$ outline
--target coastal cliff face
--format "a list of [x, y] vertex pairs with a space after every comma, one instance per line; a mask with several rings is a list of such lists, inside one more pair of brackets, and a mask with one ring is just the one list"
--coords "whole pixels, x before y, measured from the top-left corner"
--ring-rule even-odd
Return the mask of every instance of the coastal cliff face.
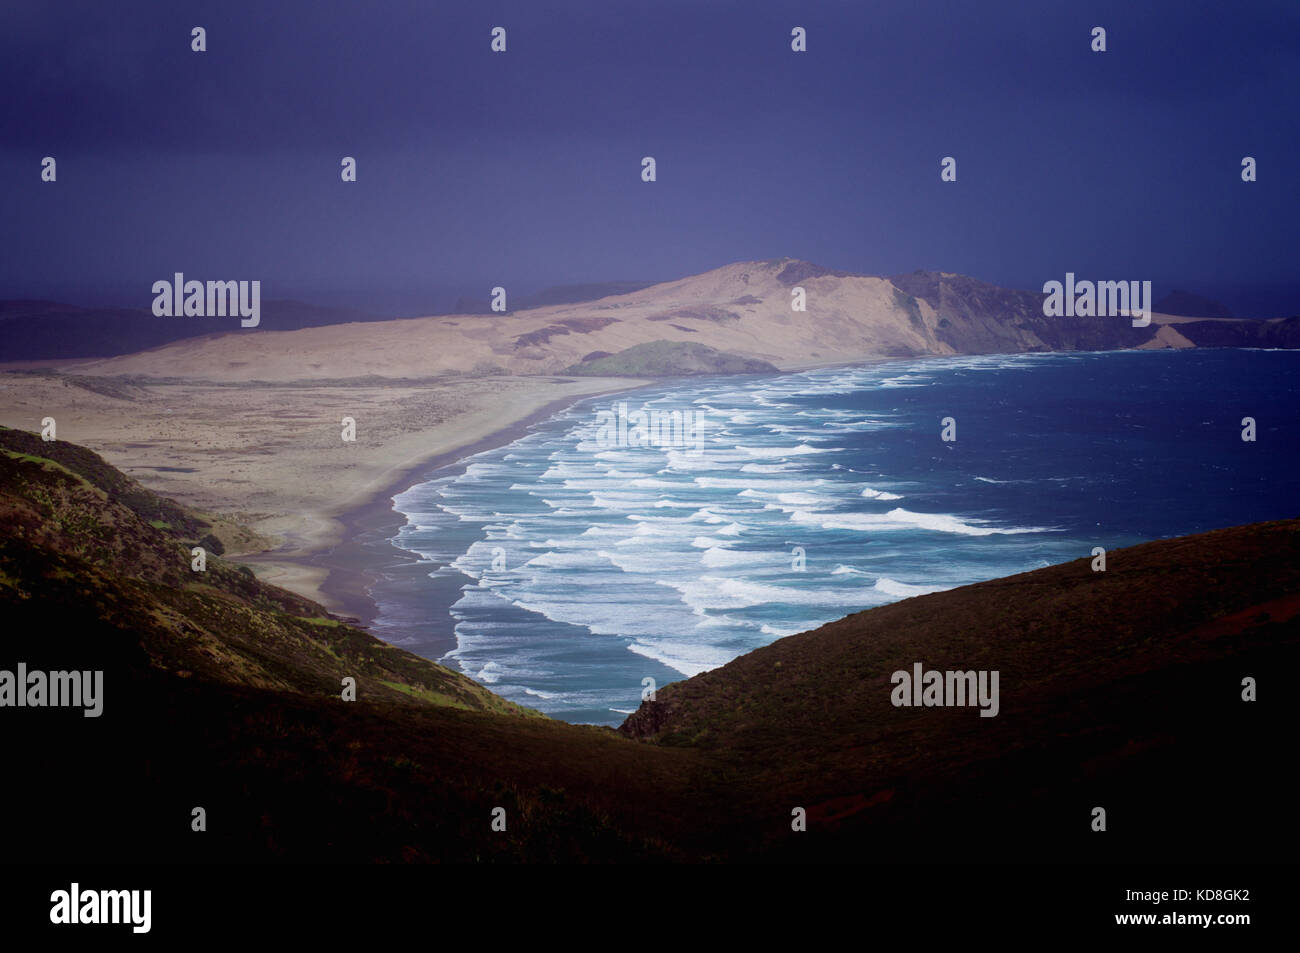
[[1124, 349], [1142, 346], [1155, 337], [1158, 327], [1134, 328], [1130, 320], [1117, 316], [1049, 317], [1043, 314], [1043, 294], [1002, 288], [964, 276], [927, 272], [918, 272], [889, 279], [902, 292], [918, 302], [926, 324], [934, 328], [935, 348], [927, 353], [954, 353], [961, 354]]
[[[175, 342], [148, 352], [78, 364], [76, 373], [232, 381], [272, 381], [365, 377], [420, 379], [435, 375], [472, 373], [551, 374], [579, 371], [585, 362], [599, 362], [599, 373], [657, 374], [750, 372], [771, 365], [782, 368], [887, 357], [1180, 346], [1300, 346], [1300, 320], [1191, 319], [1153, 314], [1150, 327], [1134, 328], [1126, 317], [1046, 317], [1041, 293], [1005, 289], [961, 275], [920, 271], [890, 278], [847, 274], [793, 259], [734, 263], [705, 273], [591, 301], [561, 304], [502, 314], [471, 314], [345, 324], [281, 331], [269, 322], [254, 332], [224, 334]], [[624, 353], [652, 344], [668, 355], [690, 355], [688, 366], [675, 370], [672, 359], [645, 363], [643, 352]], [[801, 292], [806, 311], [791, 308]]]

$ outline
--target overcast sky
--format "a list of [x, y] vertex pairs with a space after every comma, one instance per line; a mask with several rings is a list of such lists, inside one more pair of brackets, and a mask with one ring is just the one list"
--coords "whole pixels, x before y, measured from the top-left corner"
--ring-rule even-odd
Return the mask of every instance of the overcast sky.
[[[890, 274], [922, 268], [955, 271], [1011, 287], [1038, 288], [1049, 278], [1143, 279], [1218, 295], [1242, 306], [1299, 312], [1300, 3], [1237, 3], [767, 2], [545, 2], [168, 2], [3, 2], [0, 45], [0, 296], [150, 304], [152, 282], [179, 270], [196, 279], [262, 279], [264, 295], [415, 310], [441, 296], [592, 281], [671, 279], [739, 260], [790, 256], [861, 273]], [[507, 53], [490, 52], [491, 27], [507, 28]], [[340, 181], [342, 156], [357, 157], [358, 182]], [[1241, 182], [1242, 156], [1258, 159], [1258, 182]], [[940, 182], [941, 157], [957, 158], [957, 182]], [[208, 52], [191, 52], [191, 27], [206, 27]], [[641, 182], [641, 157], [656, 157], [658, 181]], [[1108, 52], [1090, 51], [1092, 27], [1106, 27]], [[57, 183], [41, 182], [41, 158], [57, 158]], [[790, 51], [793, 26], [807, 28], [807, 53]]]

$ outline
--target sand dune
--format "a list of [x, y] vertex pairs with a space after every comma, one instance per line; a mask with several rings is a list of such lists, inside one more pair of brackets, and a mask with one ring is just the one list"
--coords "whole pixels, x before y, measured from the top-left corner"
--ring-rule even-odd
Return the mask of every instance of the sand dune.
[[[457, 315], [335, 325], [280, 332], [267, 327], [181, 341], [138, 354], [77, 363], [79, 374], [165, 376], [217, 381], [276, 381], [363, 377], [412, 378], [495, 367], [520, 375], [560, 373], [594, 353], [611, 353], [652, 341], [694, 342], [787, 368], [891, 356], [1153, 346], [1162, 317], [1156, 316], [1150, 329], [1131, 329], [1123, 318], [1061, 319], [1043, 317], [1040, 294], [1003, 289], [957, 275], [923, 273], [896, 279], [842, 274], [792, 259], [736, 263], [693, 276], [602, 299], [496, 315]], [[804, 288], [808, 310], [792, 311], [792, 291]]]

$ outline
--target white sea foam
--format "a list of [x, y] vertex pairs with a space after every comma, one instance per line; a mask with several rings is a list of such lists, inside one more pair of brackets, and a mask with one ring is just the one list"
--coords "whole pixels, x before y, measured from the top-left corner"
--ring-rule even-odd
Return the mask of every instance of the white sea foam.
[[1048, 527], [1003, 527], [986, 525], [985, 521], [965, 521], [953, 515], [918, 513], [897, 507], [885, 514], [835, 513], [808, 511], [797, 511], [790, 516], [791, 522], [820, 526], [824, 529], [838, 529], [865, 532], [920, 530], [971, 536], [1007, 535], [1054, 532]]
[[[516, 700], [533, 699], [546, 711], [631, 712], [640, 659], [619, 670], [620, 689], [558, 691], [555, 677], [589, 644], [602, 672], [624, 648], [687, 675], [709, 670], [759, 645], [821, 624], [853, 611], [974, 581], [961, 572], [992, 573], [986, 553], [1009, 551], [1018, 569], [1040, 560], [1042, 543], [1007, 539], [1017, 534], [1054, 532], [1050, 528], [1005, 526], [988, 511], [925, 513], [940, 508], [929, 477], [891, 473], [888, 445], [869, 433], [915, 424], [912, 410], [890, 408], [887, 395], [845, 401], [841, 395], [928, 386], [956, 367], [971, 371], [1035, 365], [1017, 358], [982, 356], [955, 363], [925, 358], [869, 367], [822, 370], [755, 382], [695, 381], [696, 393], [644, 391], [646, 406], [694, 405], [713, 422], [703, 450], [600, 447], [586, 407], [500, 451], [487, 451], [468, 461], [465, 471], [419, 485], [394, 499], [408, 519], [399, 544], [434, 561], [436, 574], [477, 578], [452, 609], [458, 648], [446, 658]], [[795, 545], [808, 548], [807, 573], [791, 573], [790, 552]], [[507, 572], [491, 572], [493, 552], [505, 548]], [[964, 552], [977, 546], [982, 561], [968, 560]], [[895, 507], [906, 488], [910, 508]], [[823, 395], [828, 406], [817, 406], [808, 396]]]
[[729, 541], [712, 536], [697, 536], [692, 540], [690, 545], [694, 548], [704, 549], [719, 548], [725, 548], [729, 545]]
[[695, 485], [705, 489], [721, 489], [783, 491], [801, 491], [821, 485], [824, 481], [818, 478], [788, 479], [766, 479], [699, 476], [694, 478]]
[[927, 586], [906, 584], [884, 577], [879, 577], [872, 588], [886, 595], [901, 598], [906, 598], [943, 591], [951, 587], [941, 586]]
[[589, 550], [560, 552], [549, 551], [529, 559], [523, 564], [523, 568], [574, 569], [587, 569], [601, 565], [604, 561], [595, 553]]
[[887, 501], [902, 499], [902, 497], [896, 494], [877, 490], [870, 487], [864, 487], [861, 491], [860, 495], [865, 498]]
[[733, 550], [721, 547], [711, 547], [702, 554], [699, 561], [705, 566], [711, 568], [742, 566], [755, 566], [774, 563], [785, 564], [789, 558], [783, 553], [744, 551]]
[[805, 442], [792, 447], [759, 447], [739, 446], [736, 448], [756, 458], [777, 458], [830, 452], [828, 448], [820, 448], [814, 447]]
[[725, 664], [735, 657], [734, 653], [711, 645], [663, 639], [651, 639], [639, 638], [627, 645], [630, 651], [659, 662], [689, 677], [705, 672]]
[[797, 491], [773, 493], [751, 488], [742, 491], [737, 495], [743, 498], [777, 502], [792, 506], [816, 507], [821, 506], [834, 506], [836, 501], [826, 496]]
[[763, 605], [815, 606], [840, 608], [846, 606], [862, 607], [864, 603], [874, 605], [886, 600], [873, 599], [861, 590], [811, 588], [804, 586], [778, 586], [731, 577], [703, 576], [697, 579], [663, 580], [661, 584], [678, 590], [689, 605], [703, 610], [718, 609], [739, 609]]

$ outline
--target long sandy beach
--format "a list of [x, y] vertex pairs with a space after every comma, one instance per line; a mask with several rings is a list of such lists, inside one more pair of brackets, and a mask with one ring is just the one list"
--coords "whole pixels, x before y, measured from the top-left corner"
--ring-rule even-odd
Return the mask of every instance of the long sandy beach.
[[[87, 446], [148, 488], [211, 518], [230, 558], [249, 563], [267, 581], [317, 601], [336, 613], [368, 621], [372, 607], [365, 595], [366, 577], [355, 541], [394, 531], [402, 519], [392, 512], [391, 496], [418, 482], [422, 474], [515, 438], [528, 426], [585, 397], [633, 388], [646, 382], [627, 379], [499, 376], [435, 378], [423, 381], [382, 381], [373, 378], [338, 382], [226, 384], [202, 381], [80, 377], [36, 369], [0, 372], [0, 425], [37, 432], [46, 418], [55, 418], [57, 438]], [[343, 440], [344, 417], [355, 422], [356, 440]]]

